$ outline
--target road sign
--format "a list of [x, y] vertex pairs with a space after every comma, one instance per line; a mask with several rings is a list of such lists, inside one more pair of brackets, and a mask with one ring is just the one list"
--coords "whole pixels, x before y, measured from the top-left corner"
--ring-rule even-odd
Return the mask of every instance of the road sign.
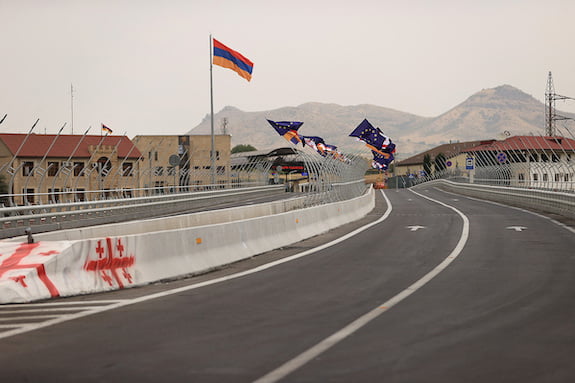
[[169, 164], [172, 166], [178, 166], [180, 163], [180, 157], [178, 155], [174, 154], [169, 157]]
[[473, 170], [474, 168], [474, 158], [470, 157], [469, 157], [467, 158], [466, 159], [466, 170]]
[[449, 161], [446, 162], [446, 166], [449, 167], [451, 167], [453, 165], [452, 161], [447, 160]]
[[504, 163], [507, 162], [507, 155], [503, 152], [499, 152], [497, 155], [497, 159], [500, 163]]

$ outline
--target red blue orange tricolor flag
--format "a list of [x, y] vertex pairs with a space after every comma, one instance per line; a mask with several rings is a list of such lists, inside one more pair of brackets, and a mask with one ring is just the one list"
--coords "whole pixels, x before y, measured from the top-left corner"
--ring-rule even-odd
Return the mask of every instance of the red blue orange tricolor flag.
[[233, 70], [248, 81], [251, 80], [254, 63], [238, 52], [230, 48], [213, 38], [213, 64]]
[[102, 123], [101, 126], [102, 126], [102, 130], [108, 133], [108, 134], [112, 134], [112, 129], [107, 126], [106, 125]]

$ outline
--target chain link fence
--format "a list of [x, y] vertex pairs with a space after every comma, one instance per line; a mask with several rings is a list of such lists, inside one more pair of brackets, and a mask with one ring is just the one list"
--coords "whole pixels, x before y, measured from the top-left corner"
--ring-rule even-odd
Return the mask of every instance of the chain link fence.
[[[202, 204], [202, 208], [209, 210], [209, 201], [235, 200], [240, 205], [243, 197], [237, 196], [257, 193], [266, 198], [299, 199], [293, 205], [295, 209], [351, 199], [364, 194], [368, 187], [363, 178], [369, 163], [363, 154], [342, 154], [324, 157], [309, 148], [293, 149], [289, 154], [275, 157], [250, 157], [246, 152], [246, 160], [232, 165], [229, 172], [217, 175], [218, 183], [194, 183], [194, 180], [208, 180], [214, 175], [208, 170], [194, 170], [165, 175], [188, 184], [182, 186], [143, 188], [130, 188], [124, 187], [89, 190], [82, 190], [82, 199], [78, 198], [79, 190], [73, 189], [56, 196], [54, 192], [29, 195], [4, 193], [0, 195], [3, 204], [0, 208], [0, 228], [6, 232], [29, 226], [52, 225], [56, 230], [65, 220], [67, 226], [86, 226], [89, 220], [98, 224], [132, 219], [145, 218], [190, 211], [195, 205]], [[49, 179], [49, 166], [44, 167], [39, 164], [23, 181], [31, 183], [30, 178], [36, 177], [35, 183], [41, 185]], [[21, 174], [21, 165], [15, 168], [6, 165], [1, 174], [9, 188], [13, 185], [16, 177]], [[108, 165], [107, 177], [117, 176], [120, 170]], [[154, 169], [140, 169], [140, 174], [133, 176], [146, 178]], [[76, 186], [82, 181], [72, 178]], [[99, 174], [101, 169], [94, 167]], [[73, 173], [71, 169], [66, 177]]]
[[[467, 169], [451, 169], [446, 166], [436, 169], [429, 175], [414, 177], [400, 177], [398, 184], [408, 187], [432, 182], [460, 193], [560, 215], [575, 219], [575, 138], [567, 128], [557, 129], [561, 136], [518, 136], [478, 146], [465, 152]], [[436, 183], [437, 180], [445, 180], [450, 182]]]

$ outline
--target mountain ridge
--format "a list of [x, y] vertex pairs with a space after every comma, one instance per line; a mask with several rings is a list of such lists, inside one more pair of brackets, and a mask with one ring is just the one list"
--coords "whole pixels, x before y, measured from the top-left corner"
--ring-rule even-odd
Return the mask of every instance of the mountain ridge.
[[[309, 102], [296, 106], [288, 106], [266, 111], [246, 112], [232, 106], [227, 106], [213, 116], [217, 135], [222, 133], [221, 126], [225, 117], [232, 137], [232, 146], [240, 144], [249, 144], [260, 150], [271, 149], [279, 146], [290, 145], [267, 123], [266, 119], [277, 121], [304, 121], [299, 133], [303, 135], [320, 136], [328, 143], [338, 146], [341, 150], [353, 152], [363, 150], [361, 144], [347, 135], [366, 117], [374, 126], [378, 126], [397, 144], [399, 157], [404, 158], [438, 145], [452, 141], [468, 141], [498, 138], [506, 131], [514, 135], [535, 134], [544, 134], [545, 114], [545, 105], [533, 97], [510, 85], [502, 85], [497, 87], [484, 89], [475, 93], [459, 104], [436, 117], [424, 117], [381, 106], [366, 104], [344, 106], [332, 103]], [[207, 114], [203, 121], [187, 133], [189, 134], [210, 134], [210, 118]], [[575, 116], [562, 112], [559, 114], [571, 117]]]

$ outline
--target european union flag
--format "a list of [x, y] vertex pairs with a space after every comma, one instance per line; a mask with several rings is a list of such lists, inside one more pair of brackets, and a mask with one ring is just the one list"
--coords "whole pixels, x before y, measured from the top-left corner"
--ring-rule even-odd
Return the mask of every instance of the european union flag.
[[366, 143], [366, 146], [372, 150], [377, 152], [381, 154], [386, 153], [392, 153], [395, 149], [395, 144], [393, 144], [390, 138], [384, 135], [380, 128], [376, 128], [371, 125], [367, 119], [364, 119], [349, 135], [349, 136], [356, 137], [361, 141]]
[[303, 122], [293, 121], [280, 121], [276, 122], [268, 119], [267, 120], [270, 124], [276, 131], [279, 134], [289, 141], [296, 145], [302, 141], [297, 132], [297, 131], [303, 124]]
[[392, 153], [386, 153], [382, 154], [376, 151], [372, 150], [373, 158], [372, 167], [377, 169], [386, 170], [391, 162], [395, 159]]
[[325, 146], [325, 142], [324, 139], [318, 136], [301, 136], [301, 137], [303, 140], [304, 145], [308, 143], [320, 144], [324, 144]]
[[302, 142], [304, 146], [306, 145], [311, 147], [318, 152], [321, 156], [326, 156], [326, 145], [324, 139], [320, 137], [316, 136], [301, 136]]
[[373, 127], [366, 118], [358, 126], [349, 136], [357, 137], [360, 140], [378, 149], [383, 149], [390, 142], [389, 138], [384, 135], [381, 129]]

